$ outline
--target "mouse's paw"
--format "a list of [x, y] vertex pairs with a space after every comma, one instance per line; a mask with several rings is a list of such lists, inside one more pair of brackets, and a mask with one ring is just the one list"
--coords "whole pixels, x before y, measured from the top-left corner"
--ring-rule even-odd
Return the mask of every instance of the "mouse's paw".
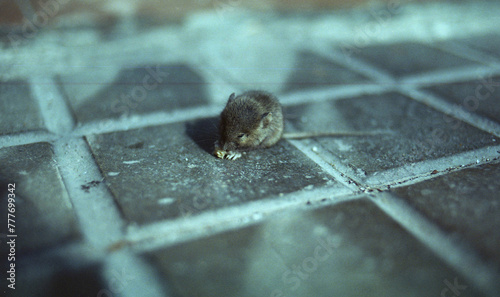
[[235, 151], [227, 151], [218, 146], [218, 143], [216, 143], [215, 148], [213, 154], [218, 158], [222, 159], [235, 160], [241, 157], [243, 155], [239, 152]]
[[222, 159], [224, 159], [227, 153], [226, 151], [220, 149], [217, 149], [214, 151], [214, 155], [219, 158]]
[[225, 158], [229, 160], [235, 160], [241, 157], [243, 155], [239, 152], [233, 151], [228, 151], [230, 152], [226, 152]]
[[221, 159], [224, 159], [226, 155], [227, 152], [221, 148], [221, 147], [218, 140], [214, 144], [214, 150], [213, 155]]

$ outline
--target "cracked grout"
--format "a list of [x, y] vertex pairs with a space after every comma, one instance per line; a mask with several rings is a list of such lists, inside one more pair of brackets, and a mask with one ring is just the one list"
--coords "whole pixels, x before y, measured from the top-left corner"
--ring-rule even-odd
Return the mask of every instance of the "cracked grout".
[[[117, 208], [111, 193], [108, 190], [104, 183], [100, 185], [103, 180], [101, 173], [86, 142], [80, 138], [62, 138], [53, 144], [55, 156], [58, 164], [60, 173], [71, 200], [74, 209], [78, 218], [81, 230], [85, 239], [98, 251], [103, 251], [107, 249], [110, 244], [122, 238], [123, 234], [124, 223]], [[97, 186], [87, 189], [88, 193], [84, 191], [84, 185], [97, 180]]]
[[[122, 219], [115, 202], [105, 182], [101, 185], [87, 189], [90, 193], [84, 191], [82, 186], [94, 181], [103, 181], [104, 179], [86, 142], [82, 138], [60, 139], [53, 145], [60, 172], [78, 218], [80, 227], [85, 238], [94, 252], [98, 254], [106, 254], [114, 243], [120, 241], [124, 235], [123, 229], [126, 224]], [[158, 296], [163, 295], [159, 280], [154, 275], [150, 268], [139, 259], [137, 255], [126, 249], [105, 257], [104, 277], [110, 285], [110, 290], [106, 289], [101, 289], [99, 294], [119, 294], [124, 297], [133, 296]], [[142, 291], [138, 294], [134, 281], [137, 277], [141, 283], [147, 284], [148, 292]], [[118, 292], [112, 291], [111, 284], [121, 281], [123, 291]], [[116, 275], [123, 276], [131, 271], [135, 272], [132, 278], [120, 279]]]
[[[123, 229], [126, 224], [122, 219], [114, 200], [105, 183], [102, 184], [106, 187], [99, 186], [89, 189], [89, 193], [83, 192], [83, 185], [87, 184], [92, 181], [100, 181], [104, 180], [87, 143], [81, 138], [61, 139], [54, 144], [54, 150], [60, 169], [60, 173], [63, 179], [79, 221], [80, 227], [84, 236], [98, 254], [106, 253], [113, 242], [119, 241], [124, 235]], [[109, 285], [109, 289], [101, 289], [98, 294], [118, 294], [123, 297], [134, 296], [159, 296], [164, 295], [161, 288], [160, 281], [153, 271], [134, 253], [127, 249], [125, 249], [105, 257], [104, 264], [103, 276]], [[146, 291], [141, 287], [136, 286], [137, 282], [148, 285]], [[111, 286], [118, 281], [122, 285], [118, 288]]]

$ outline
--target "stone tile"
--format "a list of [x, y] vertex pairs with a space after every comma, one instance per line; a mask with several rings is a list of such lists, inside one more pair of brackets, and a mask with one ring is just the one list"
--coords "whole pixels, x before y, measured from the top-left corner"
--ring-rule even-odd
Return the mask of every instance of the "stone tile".
[[278, 214], [268, 221], [249, 227], [151, 252], [146, 256], [164, 277], [166, 286], [171, 288], [174, 296], [314, 296], [446, 296], [447, 283], [457, 282], [468, 287], [459, 292], [469, 296], [481, 296], [472, 284], [468, 284], [462, 276], [454, 271], [411, 235], [368, 200], [361, 199], [312, 211]]
[[360, 74], [356, 73], [325, 58], [317, 55], [311, 52], [303, 51], [298, 54], [297, 57], [296, 65], [289, 77], [284, 88], [284, 92], [315, 88], [329, 87], [338, 85], [368, 82], [367, 78]]
[[0, 81], [0, 134], [8, 134], [28, 131], [45, 130], [43, 119], [38, 107], [38, 103], [33, 97], [31, 93], [29, 82], [24, 80], [10, 80], [6, 81]]
[[[32, 263], [22, 263], [18, 264], [18, 270], [16, 282], [16, 288], [11, 296], [26, 297], [24, 296], [39, 297], [49, 296], [58, 297], [79, 296], [83, 297], [106, 296], [112, 296], [111, 288], [104, 281], [101, 276], [102, 267], [98, 264], [77, 268], [71, 267], [67, 264], [73, 262], [67, 259], [61, 259], [57, 258], [52, 261], [46, 260], [37, 262], [35, 265]], [[121, 287], [121, 284], [112, 288], [115, 290]], [[118, 277], [121, 272], [115, 273]]]
[[487, 35], [475, 37], [459, 40], [462, 42], [473, 48], [486, 53], [490, 55], [497, 57], [495, 58], [500, 58], [500, 35], [496, 34], [491, 34]]
[[453, 83], [450, 84], [436, 85], [426, 89], [441, 96], [445, 100], [449, 102], [460, 106], [467, 111], [477, 113], [494, 121], [500, 122], [500, 76], [487, 76], [477, 80]]
[[478, 65], [474, 62], [465, 59], [428, 46], [424, 44], [412, 42], [406, 43], [398, 43], [386, 45], [370, 46], [353, 50], [352, 56], [363, 60], [388, 72], [396, 78], [400, 78], [405, 76], [425, 73], [440, 70], [451, 69], [459, 67]]
[[458, 153], [493, 145], [500, 143], [500, 139], [467, 124], [463, 123], [457, 128], [454, 122], [450, 122], [445, 115], [405, 96], [395, 93], [387, 93], [379, 95], [374, 95], [288, 107], [285, 111], [286, 117], [298, 131], [387, 131], [393, 134], [385, 134], [373, 136], [353, 137], [325, 137], [316, 139], [325, 149], [337, 156], [361, 178], [386, 170], [416, 162], [448, 156]]
[[275, 195], [292, 192], [307, 187], [319, 186], [332, 183], [331, 177], [322, 171], [320, 167], [308, 159], [300, 152], [286, 142], [282, 142], [270, 149], [250, 152], [240, 159], [234, 161], [218, 159], [211, 155], [215, 139], [216, 119], [205, 119], [197, 121], [87, 137], [91, 148], [111, 190], [127, 219], [140, 224], [197, 213], [207, 210], [237, 205], [254, 200], [262, 199]]
[[[72, 206], [55, 162], [51, 146], [47, 143], [38, 143], [28, 145], [4, 148], [0, 150], [0, 181], [1, 187], [0, 191], [2, 203], [7, 204], [7, 183], [16, 183], [15, 220], [16, 233], [18, 236], [18, 241], [16, 247], [19, 252], [23, 252], [52, 247], [64, 241], [79, 237], [80, 235]], [[1, 207], [1, 213], [2, 221], [7, 222], [7, 208]], [[1, 224], [1, 233], [7, 234], [7, 224]], [[6, 245], [2, 245], [3, 250]]]
[[500, 227], [500, 202], [498, 194], [500, 190], [500, 162], [482, 165], [478, 167], [448, 174], [424, 182], [401, 188], [393, 189], [394, 194], [404, 199], [412, 206], [431, 220], [435, 222], [446, 232], [464, 239], [477, 250], [488, 263], [494, 262], [500, 269], [500, 235], [498, 231]]
[[208, 100], [204, 79], [194, 69], [184, 64], [170, 64], [166, 65], [147, 65], [139, 67], [122, 69], [117, 73], [108, 67], [97, 68], [93, 71], [74, 75], [62, 76], [58, 78], [62, 86], [62, 89], [70, 104], [78, 121], [83, 123], [111, 118], [117, 118], [124, 115], [141, 115], [158, 111], [170, 112], [177, 109], [207, 104]]

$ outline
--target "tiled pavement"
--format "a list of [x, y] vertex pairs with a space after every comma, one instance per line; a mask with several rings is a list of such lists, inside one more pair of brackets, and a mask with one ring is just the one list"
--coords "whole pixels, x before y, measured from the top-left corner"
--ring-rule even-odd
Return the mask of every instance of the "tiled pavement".
[[[423, 40], [394, 40], [353, 47], [323, 37], [299, 43], [304, 34], [287, 41], [287, 24], [315, 22], [310, 16], [264, 15], [232, 11], [221, 14], [198, 14], [182, 24], [164, 28], [140, 27], [139, 34], [116, 39], [90, 28], [48, 28], [18, 47], [4, 46], [0, 53], [10, 67], [0, 75], [0, 172], [2, 255], [9, 254], [7, 222], [8, 184], [15, 183], [15, 261], [1, 260], [16, 265], [16, 291], [7, 288], [6, 266], [2, 266], [2, 292], [10, 296], [450, 296], [500, 296], [500, 56], [500, 33], [492, 33], [499, 25], [493, 21], [475, 35]], [[272, 149], [250, 152], [237, 161], [218, 160], [210, 154], [216, 135], [217, 117], [229, 93], [256, 87], [276, 92], [285, 107], [287, 130], [383, 131], [379, 136], [283, 140]], [[430, 9], [425, 6], [407, 6], [395, 22], [410, 15], [409, 9]], [[336, 24], [338, 15], [318, 17]], [[234, 19], [248, 19], [234, 26]], [[267, 23], [271, 31], [262, 30]]]

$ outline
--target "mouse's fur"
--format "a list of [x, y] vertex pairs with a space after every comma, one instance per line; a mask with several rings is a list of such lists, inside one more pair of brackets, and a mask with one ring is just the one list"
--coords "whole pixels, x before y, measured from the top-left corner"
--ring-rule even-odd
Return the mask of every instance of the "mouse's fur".
[[216, 150], [228, 152], [235, 151], [243, 151], [270, 147], [279, 141], [283, 133], [284, 125], [282, 108], [276, 97], [270, 93], [262, 91], [249, 91], [237, 96], [231, 94], [225, 107], [221, 114], [219, 132], [220, 130], [220, 139], [218, 145], [216, 145]]

